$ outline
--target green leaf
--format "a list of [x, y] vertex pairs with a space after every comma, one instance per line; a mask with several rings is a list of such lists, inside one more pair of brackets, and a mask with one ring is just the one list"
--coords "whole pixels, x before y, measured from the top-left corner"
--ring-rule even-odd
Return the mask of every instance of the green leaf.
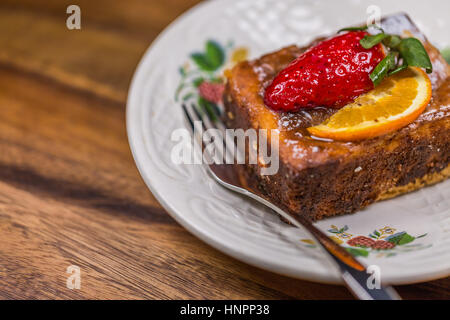
[[194, 96], [194, 95], [193, 93], [189, 93], [187, 94], [182, 97], [182, 101], [184, 101], [184, 102], [188, 100]]
[[398, 255], [395, 253], [389, 253], [385, 256], [388, 257], [392, 257]]
[[211, 72], [215, 71], [222, 66], [225, 60], [225, 55], [221, 45], [214, 41], [210, 40], [206, 43], [206, 53], [199, 53], [199, 52], [191, 54], [192, 59], [201, 70]]
[[[374, 85], [374, 86], [378, 86], [382, 81], [388, 74], [389, 71], [394, 68], [396, 63], [395, 60], [396, 54], [392, 52], [391, 52], [376, 66], [374, 70], [370, 75], [370, 77]], [[375, 235], [379, 236], [376, 231], [375, 230]]]
[[214, 66], [211, 65], [209, 60], [206, 55], [205, 55], [202, 53], [194, 53], [190, 55], [192, 59], [197, 65], [201, 70], [208, 71], [213, 71], [215, 70]]
[[401, 42], [401, 38], [399, 36], [395, 35], [389, 35], [382, 41], [384, 45], [390, 48], [395, 49], [396, 49]]
[[355, 257], [360, 257], [358, 256], [366, 257], [370, 254], [369, 253], [367, 250], [360, 248], [345, 248], [347, 251]]
[[382, 42], [388, 35], [384, 33], [378, 33], [380, 34], [372, 35], [367, 35], [362, 39], [360, 41], [361, 46], [366, 49], [369, 49]]
[[337, 33], [339, 33], [345, 31], [364, 31], [370, 29], [368, 28], [373, 28], [382, 31], [384, 34], [384, 30], [380, 27], [374, 24], [371, 24], [371, 25], [359, 27], [352, 27], [344, 28], [340, 29]]
[[416, 237], [416, 239], [418, 239], [426, 236], [428, 234], [426, 233], [424, 234], [423, 234], [419, 236]]
[[449, 65], [450, 63], [450, 47], [446, 47], [448, 48], [443, 49], [441, 52], [442, 55]]
[[214, 69], [215, 70], [221, 67], [225, 60], [225, 55], [221, 45], [216, 42], [212, 40], [209, 40], [206, 45], [206, 55], [208, 59], [210, 64]]
[[426, 69], [426, 73], [431, 73], [433, 69], [430, 59], [422, 43], [418, 39], [414, 38], [406, 38], [401, 40], [401, 42], [398, 46], [398, 49], [405, 63], [410, 66], [414, 66]]
[[208, 80], [213, 83], [217, 83], [221, 84], [223, 83], [223, 79], [219, 77], [214, 77]]
[[195, 87], [199, 87], [205, 80], [204, 78], [200, 77], [201, 78], [196, 78], [193, 82], [193, 84]]
[[407, 65], [403, 65], [399, 67], [398, 67], [392, 71], [390, 72], [389, 72], [388, 76], [391, 76], [408, 68], [408, 66]]
[[404, 245], [411, 242], [415, 240], [415, 237], [412, 236], [406, 233], [399, 239], [398, 244], [399, 245]]
[[407, 233], [405, 232], [399, 232], [397, 233], [392, 235], [386, 238], [385, 240], [392, 243], [397, 245], [402, 237]]
[[187, 85], [184, 83], [180, 83], [177, 88], [175, 92], [175, 100], [177, 101], [179, 100], [179, 96], [181, 92], [184, 88]]
[[368, 29], [368, 26], [364, 26], [362, 27], [353, 27], [343, 28], [337, 31], [339, 32], [336, 33], [340, 33], [346, 31], [364, 31]]

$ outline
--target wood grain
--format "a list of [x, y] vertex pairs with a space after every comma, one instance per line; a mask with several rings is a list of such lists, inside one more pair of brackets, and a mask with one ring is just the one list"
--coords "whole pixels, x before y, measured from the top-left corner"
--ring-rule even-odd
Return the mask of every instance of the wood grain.
[[[159, 205], [140, 178], [129, 151], [125, 128], [125, 104], [129, 82], [142, 54], [159, 32], [182, 12], [195, 4], [196, 0], [132, 1], [83, 0], [77, 2], [82, 11], [82, 31], [68, 31], [65, 26], [66, 8], [72, 1], [1, 0], [0, 10], [0, 299], [182, 299], [186, 298], [201, 299], [350, 299], [350, 295], [344, 287], [316, 284], [287, 278], [252, 267], [224, 255], [195, 238], [178, 225]], [[446, 279], [398, 288], [404, 298], [448, 299], [450, 280]], [[70, 264], [81, 267], [82, 284], [80, 290], [66, 289], [66, 269]]]

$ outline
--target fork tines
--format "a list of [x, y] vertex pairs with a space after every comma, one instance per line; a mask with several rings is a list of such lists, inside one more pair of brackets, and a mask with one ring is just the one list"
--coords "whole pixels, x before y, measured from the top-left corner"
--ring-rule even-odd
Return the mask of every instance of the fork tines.
[[[235, 150], [236, 150], [234, 142], [230, 146], [227, 139], [226, 138], [226, 127], [221, 118], [222, 116], [219, 109], [213, 108], [200, 111], [198, 107], [194, 104], [183, 104], [182, 106], [185, 116], [197, 142], [202, 143], [202, 142], [213, 143], [215, 147], [214, 155], [211, 154], [209, 149], [204, 149], [208, 151], [202, 153], [208, 158], [204, 160], [209, 164], [213, 164], [211, 163], [220, 164], [234, 162], [235, 158]], [[196, 123], [200, 124], [202, 130], [205, 130], [203, 135], [200, 136], [200, 128], [196, 127]], [[215, 130], [213, 138], [211, 135], [211, 130]], [[229, 148], [234, 147], [234, 151]]]

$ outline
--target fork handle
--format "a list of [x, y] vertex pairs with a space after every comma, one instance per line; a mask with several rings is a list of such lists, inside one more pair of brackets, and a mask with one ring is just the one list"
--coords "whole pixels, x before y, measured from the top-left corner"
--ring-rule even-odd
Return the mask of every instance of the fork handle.
[[369, 286], [368, 281], [371, 276], [372, 275], [367, 272], [366, 267], [341, 246], [336, 243], [308, 221], [299, 221], [319, 242], [330, 255], [339, 267], [341, 271], [341, 275], [348, 288], [356, 298], [363, 300], [401, 300], [400, 296], [396, 292], [391, 286], [370, 289]]
[[341, 276], [347, 287], [352, 293], [355, 297], [361, 300], [401, 300], [400, 296], [397, 293], [393, 287], [389, 286], [381, 286], [380, 288], [376, 288], [370, 289], [368, 285], [368, 280], [370, 276], [366, 271], [359, 271], [352, 268], [341, 262], [340, 260], [333, 256], [333, 258], [338, 265], [341, 271]]

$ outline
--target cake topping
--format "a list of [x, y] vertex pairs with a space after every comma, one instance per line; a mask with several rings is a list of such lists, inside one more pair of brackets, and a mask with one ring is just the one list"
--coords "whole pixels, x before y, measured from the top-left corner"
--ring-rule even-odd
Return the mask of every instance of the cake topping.
[[369, 75], [382, 60], [386, 56], [380, 43], [367, 49], [362, 46], [360, 41], [370, 34], [364, 31], [354, 31], [324, 41], [313, 47], [291, 63], [287, 68], [280, 72], [266, 90], [264, 99], [267, 106], [277, 111], [297, 111], [303, 108], [308, 108], [320, 106], [339, 108], [353, 101], [356, 97], [373, 89], [374, 85]]
[[410, 67], [417, 67], [424, 68], [428, 74], [432, 72], [432, 65], [429, 57], [422, 43], [417, 38], [407, 38], [403, 39], [398, 36], [384, 33], [383, 29], [376, 27], [379, 33], [375, 34], [370, 34], [365, 30], [372, 26], [360, 28], [350, 28], [339, 30], [348, 32], [330, 39], [326, 40], [311, 48], [294, 61], [285, 69], [280, 72], [266, 89], [264, 99], [265, 104], [275, 111], [297, 111], [303, 108], [321, 107], [340, 108], [352, 102], [359, 96], [371, 90], [382, 82], [384, 78], [391, 76]]
[[320, 125], [308, 128], [308, 131], [314, 136], [336, 140], [351, 141], [371, 138], [391, 132], [409, 124], [417, 118], [423, 111], [429, 103], [431, 98], [431, 83], [429, 77], [420, 69], [416, 67], [408, 67], [406, 70], [400, 71], [394, 75], [384, 80], [379, 86], [367, 93], [359, 97], [352, 103], [346, 106], [338, 111]]

